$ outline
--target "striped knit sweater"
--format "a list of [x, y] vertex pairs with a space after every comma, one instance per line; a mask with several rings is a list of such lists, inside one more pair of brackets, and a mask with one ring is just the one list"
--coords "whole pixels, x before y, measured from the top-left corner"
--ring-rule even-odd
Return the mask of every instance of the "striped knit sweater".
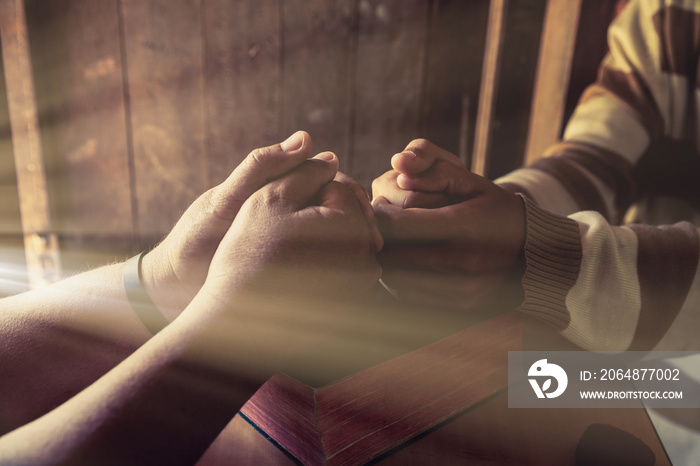
[[525, 248], [526, 270], [523, 282], [526, 297], [520, 309], [555, 326], [565, 337], [583, 348], [602, 351], [700, 348], [700, 315], [699, 230], [688, 221], [659, 227], [646, 224], [620, 224], [631, 204], [645, 195], [681, 196], [697, 206], [700, 202], [699, 137], [700, 77], [698, 72], [700, 45], [700, 0], [633, 0], [611, 25], [609, 32], [609, 52], [601, 66], [597, 82], [587, 89], [568, 124], [562, 140], [554, 146], [534, 165], [515, 171], [496, 181], [506, 189], [526, 195], [527, 238]]

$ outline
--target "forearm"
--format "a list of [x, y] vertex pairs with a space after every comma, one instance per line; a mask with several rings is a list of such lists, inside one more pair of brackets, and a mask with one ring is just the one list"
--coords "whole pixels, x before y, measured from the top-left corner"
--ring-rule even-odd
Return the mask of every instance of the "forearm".
[[[313, 335], [316, 329], [308, 318], [317, 313], [317, 308], [306, 310], [287, 301], [282, 305], [263, 299], [236, 299], [235, 308], [202, 291], [177, 320], [147, 342], [99, 380], [59, 407], [35, 421], [0, 438], [0, 463], [19, 464], [193, 464], [261, 384], [277, 371], [290, 356], [308, 347], [309, 331]], [[303, 315], [296, 331], [290, 331], [287, 313]]]
[[254, 366], [256, 353], [264, 354], [263, 344], [245, 332], [232, 320], [222, 316], [226, 311], [219, 303], [205, 296], [192, 302], [189, 312], [151, 339], [99, 380], [48, 414], [0, 439], [0, 459], [13, 464], [162, 464], [193, 464], [256, 389], [260, 382], [272, 374], [264, 369], [267, 365]]
[[53, 408], [84, 388], [117, 364], [147, 340], [150, 335], [127, 301], [122, 280], [122, 264], [115, 264], [75, 276], [45, 288], [0, 300], [0, 371], [3, 380], [0, 388], [0, 433], [4, 433], [30, 421]]
[[587, 349], [603, 351], [646, 350], [653, 348], [671, 327], [677, 327], [676, 319], [682, 308], [687, 311], [697, 293], [698, 230], [687, 222], [664, 227], [642, 226], [614, 227], [598, 214], [590, 212], [579, 213], [567, 218], [549, 213], [529, 202], [527, 211], [526, 272], [523, 281], [526, 299], [520, 309], [551, 324], [570, 340]]
[[551, 146], [544, 157], [530, 166], [516, 170], [495, 181], [507, 191], [522, 193], [548, 211], [562, 215], [568, 215], [582, 211], [597, 211], [609, 221], [618, 224], [633, 201], [637, 188], [632, 174], [633, 164], [618, 154], [610, 150], [577, 141], [564, 141]]

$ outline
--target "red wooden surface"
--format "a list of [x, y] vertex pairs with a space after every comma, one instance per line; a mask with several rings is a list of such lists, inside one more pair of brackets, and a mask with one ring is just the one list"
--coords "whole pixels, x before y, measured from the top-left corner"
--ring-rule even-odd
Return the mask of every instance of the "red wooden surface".
[[507, 385], [507, 352], [521, 349], [521, 317], [512, 312], [488, 320], [430, 345], [315, 390], [285, 376], [271, 379], [240, 411], [304, 464], [362, 464], [405, 442], [494, 394]]
[[644, 442], [655, 455], [657, 465], [669, 464], [662, 447], [646, 414], [642, 409], [508, 409], [506, 362], [508, 350], [521, 350], [522, 323], [518, 315], [511, 313], [494, 318], [420, 349], [315, 390], [287, 376], [280, 375], [267, 382], [241, 411], [253, 424], [237, 416], [202, 458], [200, 465], [229, 464], [235, 459], [264, 459], [265, 464], [291, 464], [294, 457], [304, 464], [326, 464], [349, 465], [370, 462], [391, 465], [497, 464], [502, 465], [574, 465], [576, 448], [584, 431], [592, 424], [605, 424], [623, 430]]

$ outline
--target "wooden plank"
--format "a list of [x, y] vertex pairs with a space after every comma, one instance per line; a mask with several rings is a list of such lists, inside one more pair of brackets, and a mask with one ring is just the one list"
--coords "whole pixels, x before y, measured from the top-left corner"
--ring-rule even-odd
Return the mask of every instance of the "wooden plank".
[[196, 466], [245, 465], [298, 465], [299, 463], [292, 460], [288, 454], [275, 446], [268, 438], [264, 436], [240, 415], [236, 415], [198, 461]]
[[[13, 154], [11, 131], [4, 68], [0, 59], [0, 237], [14, 236], [15, 237], [22, 238], [22, 231], [17, 188], [17, 177]], [[2, 49], [0, 44], [0, 52]]]
[[36, 81], [37, 97], [45, 158], [50, 167], [49, 186], [56, 215], [55, 219], [62, 244], [77, 264], [69, 265], [64, 255], [64, 267], [80, 269], [100, 264], [85, 264], [83, 253], [93, 250], [122, 255], [132, 251], [133, 223], [131, 206], [129, 162], [128, 158], [117, 1], [113, 0], [95, 2], [88, 0], [59, 0], [50, 2], [31, 1], [26, 4]]
[[280, 0], [249, 0], [232, 2], [228, 0], [208, 0], [204, 3], [205, 91], [207, 129], [206, 129], [209, 181], [210, 185], [221, 182], [241, 161], [254, 148], [273, 144], [281, 140], [281, 57]]
[[203, 58], [201, 4], [200, 0], [156, 0], [145, 2], [138, 0], [120, 0], [123, 44], [126, 58], [128, 130], [133, 134], [134, 204], [137, 229], [143, 242], [151, 244], [168, 232], [181, 213], [206, 187], [206, 157], [204, 141]]
[[23, 0], [1, 0], [0, 5], [0, 35], [3, 46], [2, 50], [16, 170], [26, 258], [30, 285], [34, 287], [42, 286], [58, 280], [61, 274], [61, 268], [57, 237], [52, 224], [43, 156], [40, 137], [26, 19]]
[[[18, 193], [17, 176], [14, 162], [7, 95], [5, 84], [5, 74], [1, 59], [0, 62], [0, 298], [28, 290], [28, 282], [26, 270], [26, 260], [24, 252], [20, 208]], [[0, 52], [3, 46], [0, 42]]]
[[315, 391], [312, 387], [308, 386], [285, 374], [277, 374], [263, 385], [244, 406], [240, 413], [254, 425], [263, 428], [264, 432], [287, 450], [295, 458], [303, 464], [310, 465], [320, 465], [325, 464], [324, 447], [317, 420]]
[[533, 100], [530, 116], [530, 125], [526, 148], [525, 164], [530, 164], [539, 158], [550, 144], [554, 143], [560, 136], [575, 44], [577, 35], [582, 0], [548, 0], [537, 69]]
[[356, 68], [354, 72], [355, 88], [351, 172], [367, 188], [373, 179], [390, 169], [390, 157], [401, 150], [413, 139], [421, 135], [421, 121], [427, 30], [430, 9], [428, 0], [364, 0], [359, 2], [359, 18]]
[[[507, 405], [507, 391], [502, 391], [447, 422], [383, 455], [372, 460], [369, 464], [410, 466], [437, 465], [511, 465], [516, 466], [575, 465], [575, 451], [584, 431], [592, 424], [601, 424], [614, 427], [641, 439], [653, 451], [658, 466], [671, 464], [644, 409], [509, 409]], [[283, 452], [240, 416], [236, 416], [197, 464], [199, 466], [221, 464], [258, 464], [283, 465], [294, 464]]]
[[440, 147], [460, 156], [468, 167], [471, 156], [471, 143], [474, 139], [475, 126], [479, 97], [481, 74], [475, 70], [481, 70], [483, 66], [487, 21], [490, 1], [486, 0], [465, 2], [460, 0], [433, 0], [427, 54], [425, 97], [423, 123], [425, 136]]
[[[267, 464], [290, 464], [281, 450], [304, 464], [479, 464], [546, 465], [575, 464], [575, 451], [584, 431], [592, 424], [609, 425], [640, 438], [653, 452], [659, 465], [669, 464], [660, 441], [643, 409], [509, 409], [506, 385], [506, 359], [509, 350], [521, 351], [521, 315], [510, 312], [404, 355], [315, 390], [283, 374], [272, 377], [243, 407], [242, 412], [252, 424], [242, 423], [237, 416], [224, 430], [200, 464], [212, 464], [214, 458], [224, 463], [237, 464], [239, 458], [264, 458]], [[544, 332], [557, 336], [549, 329]], [[260, 436], [251, 435], [257, 430]]]
[[492, 179], [502, 175], [521, 165], [524, 155], [529, 122], [537, 60], [546, 4], [545, 0], [517, 0], [509, 3], [506, 21], [498, 96], [494, 112], [489, 168], [486, 172], [487, 177]]
[[657, 466], [670, 464], [655, 430], [643, 409], [509, 409], [506, 390], [413, 442], [406, 445], [373, 464], [407, 466], [429, 464], [452, 465], [466, 464], [473, 465], [504, 465], [521, 466], [576, 465], [575, 450], [584, 432], [591, 424], [602, 424], [615, 427], [642, 440], [654, 453]]
[[337, 154], [341, 162], [341, 169], [347, 170], [350, 135], [350, 94], [352, 82], [350, 70], [352, 46], [351, 35], [354, 16], [353, 0], [286, 0], [282, 2], [283, 32], [283, 83], [282, 134], [286, 136], [301, 128], [307, 130], [313, 138], [315, 152], [330, 150]]
[[[275, 441], [305, 464], [362, 464], [432, 428], [453, 416], [493, 395], [507, 385], [507, 352], [521, 350], [522, 319], [516, 312], [508, 312], [436, 342], [316, 390], [286, 376], [271, 378], [240, 411]], [[324, 451], [319, 452], [313, 448], [319, 445]]]
[[505, 30], [505, 24], [508, 0], [491, 0], [490, 6], [483, 66], [474, 144], [473, 156], [471, 166], [471, 171], [482, 176], [486, 174], [488, 167], [492, 134], [493, 117], [499, 80], [500, 66]]

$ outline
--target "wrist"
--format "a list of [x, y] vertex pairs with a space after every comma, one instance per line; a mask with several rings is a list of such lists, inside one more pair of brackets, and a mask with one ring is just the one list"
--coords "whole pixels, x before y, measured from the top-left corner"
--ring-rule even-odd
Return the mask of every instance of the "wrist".
[[144, 255], [141, 262], [141, 276], [142, 284], [152, 301], [169, 323], [176, 319], [187, 305], [187, 302], [183, 302], [183, 288], [176, 278], [167, 260], [162, 259], [156, 251], [152, 250]]
[[289, 341], [297, 338], [297, 332], [288, 330], [289, 318], [281, 315], [286, 311], [278, 304], [243, 291], [229, 289], [223, 290], [205, 283], [174, 324], [179, 327], [186, 327], [198, 334], [198, 340], [204, 343], [207, 353], [202, 355], [210, 365], [219, 366], [222, 371], [236, 373], [247, 379], [262, 383], [283, 369], [286, 361], [294, 351], [295, 344]]

